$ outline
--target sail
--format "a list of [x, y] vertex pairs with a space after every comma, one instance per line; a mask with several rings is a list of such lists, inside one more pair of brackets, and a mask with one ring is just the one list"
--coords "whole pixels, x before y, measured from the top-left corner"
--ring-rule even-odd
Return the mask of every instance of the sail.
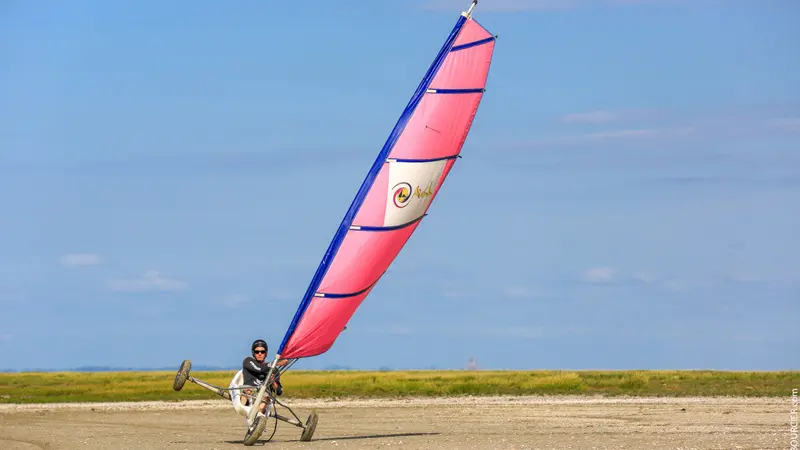
[[469, 13], [463, 13], [399, 119], [344, 217], [317, 270], [294, 316], [276, 356], [284, 360], [314, 356], [329, 350], [356, 310], [368, 295], [419, 225], [439, 191], [460, 152], [482, 98], [495, 45], [495, 37], [474, 20]]

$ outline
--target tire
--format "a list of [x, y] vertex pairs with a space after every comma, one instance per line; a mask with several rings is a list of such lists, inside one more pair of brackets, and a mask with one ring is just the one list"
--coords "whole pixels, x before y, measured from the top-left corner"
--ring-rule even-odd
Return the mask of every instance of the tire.
[[306, 428], [302, 432], [300, 440], [303, 441], [310, 441], [312, 438], [316, 428], [318, 421], [318, 414], [316, 411], [312, 411], [307, 420], [306, 424]]
[[254, 423], [252, 427], [249, 427], [245, 435], [244, 442], [244, 446], [251, 446], [255, 444], [259, 439], [265, 428], [267, 421], [265, 416], [259, 414], [256, 418]]
[[180, 391], [183, 387], [189, 376], [191, 368], [191, 364], [190, 360], [184, 360], [180, 366], [177, 372], [173, 382], [173, 389], [176, 391]]

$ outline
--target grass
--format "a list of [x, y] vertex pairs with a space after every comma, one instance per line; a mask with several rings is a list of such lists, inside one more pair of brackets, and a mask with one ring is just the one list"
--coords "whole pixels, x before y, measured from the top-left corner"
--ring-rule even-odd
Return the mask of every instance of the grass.
[[[283, 376], [284, 398], [355, 398], [482, 395], [539, 395], [554, 394], [660, 396], [778, 396], [789, 395], [791, 388], [799, 386], [800, 376], [797, 371], [777, 372], [680, 371], [421, 371], [375, 372], [349, 371], [291, 371]], [[172, 401], [221, 398], [214, 394], [188, 382], [181, 392], [172, 391], [173, 372], [59, 372], [55, 373], [0, 373], [0, 403], [93, 402], [164, 400]], [[191, 373], [195, 377], [218, 386], [227, 386], [234, 371], [201, 372]]]

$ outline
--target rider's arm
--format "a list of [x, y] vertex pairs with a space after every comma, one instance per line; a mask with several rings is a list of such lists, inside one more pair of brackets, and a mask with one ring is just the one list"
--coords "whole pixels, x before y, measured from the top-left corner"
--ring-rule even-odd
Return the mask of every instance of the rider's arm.
[[269, 370], [269, 366], [267, 365], [262, 366], [258, 364], [254, 358], [250, 357], [246, 357], [243, 362], [243, 369], [255, 376], [262, 375], [266, 375]]
[[275, 376], [273, 380], [273, 388], [278, 396], [282, 395], [283, 390], [282, 388], [282, 384], [280, 380], [280, 371], [276, 371], [274, 372]]

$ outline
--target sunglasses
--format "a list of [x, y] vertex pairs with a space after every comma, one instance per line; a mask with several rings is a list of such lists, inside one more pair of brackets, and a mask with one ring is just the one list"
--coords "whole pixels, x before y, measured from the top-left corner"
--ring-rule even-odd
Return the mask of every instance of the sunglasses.
[[254, 353], [257, 354], [266, 354], [266, 350], [255, 350]]

